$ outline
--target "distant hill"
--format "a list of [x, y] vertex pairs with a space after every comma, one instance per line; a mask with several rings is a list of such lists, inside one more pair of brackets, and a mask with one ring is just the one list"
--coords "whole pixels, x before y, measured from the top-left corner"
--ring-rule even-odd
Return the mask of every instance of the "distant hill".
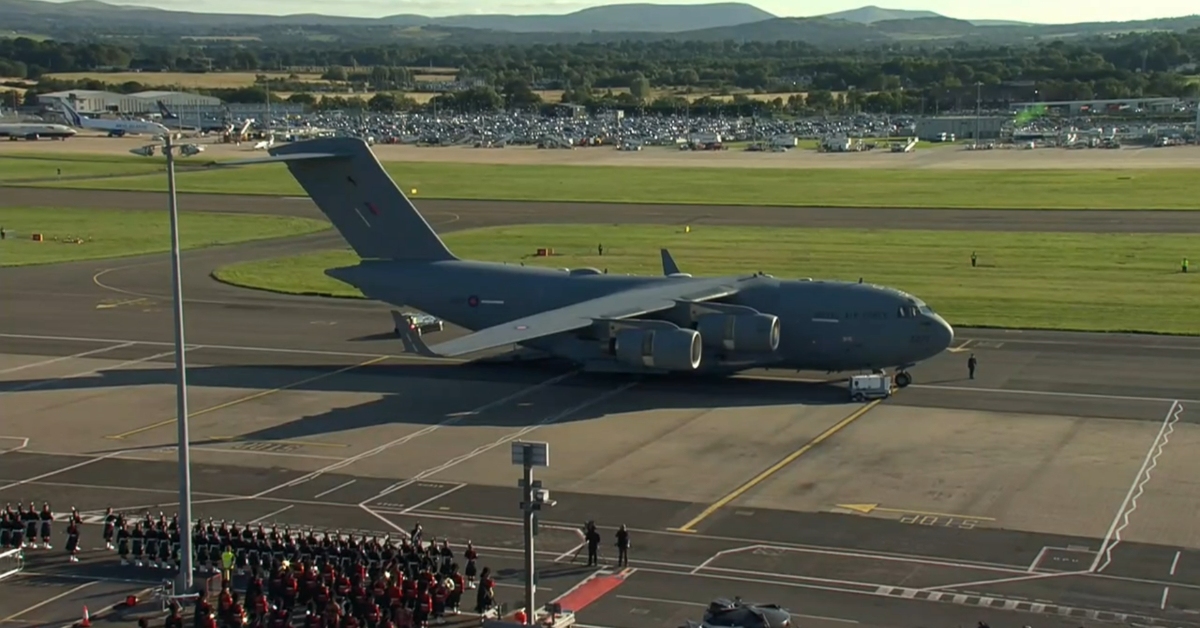
[[891, 9], [886, 9], [871, 5], [855, 9], [828, 14], [821, 17], [833, 20], [842, 20], [862, 24], [871, 24], [884, 21], [926, 18], [939, 18], [943, 16], [930, 11]]
[[430, 25], [471, 28], [512, 32], [680, 32], [737, 25], [773, 19], [774, 15], [748, 4], [739, 3], [684, 5], [625, 4], [594, 7], [563, 15], [470, 15], [428, 19]]
[[746, 3], [733, 2], [683, 5], [623, 4], [592, 8], [562, 15], [466, 15], [434, 18], [415, 14], [401, 14], [380, 18], [358, 18], [309, 14], [278, 16], [201, 13], [112, 5], [96, 0], [76, 0], [62, 4], [35, 0], [0, 0], [0, 21], [7, 32], [33, 33], [63, 40], [79, 40], [114, 37], [138, 37], [158, 43], [174, 43], [183, 38], [234, 38], [281, 44], [302, 41], [364, 45], [375, 45], [403, 41], [505, 44], [601, 42], [619, 40], [652, 41], [665, 39], [711, 41], [797, 41], [820, 47], [847, 48], [896, 43], [969, 41], [1014, 44], [1051, 38], [1070, 38], [1149, 30], [1179, 31], [1200, 27], [1200, 16], [1127, 22], [1045, 25], [989, 20], [972, 21], [948, 18], [929, 11], [898, 10], [869, 6], [818, 17], [780, 18]]
[[24, 30], [26, 21], [33, 21], [45, 26], [56, 20], [70, 23], [77, 19], [91, 21], [95, 26], [152, 27], [169, 20], [177, 27], [189, 26], [197, 29], [230, 28], [238, 26], [346, 26], [361, 25], [407, 27], [433, 26], [527, 33], [540, 32], [677, 32], [735, 25], [771, 19], [776, 16], [749, 4], [735, 2], [683, 5], [623, 4], [596, 7], [562, 15], [466, 15], [434, 18], [413, 14], [394, 15], [376, 19], [305, 14], [280, 16], [246, 15], [173, 11], [152, 8], [111, 5], [97, 0], [77, 0], [61, 3], [53, 3], [36, 0], [0, 0], [0, 13], [11, 30]]

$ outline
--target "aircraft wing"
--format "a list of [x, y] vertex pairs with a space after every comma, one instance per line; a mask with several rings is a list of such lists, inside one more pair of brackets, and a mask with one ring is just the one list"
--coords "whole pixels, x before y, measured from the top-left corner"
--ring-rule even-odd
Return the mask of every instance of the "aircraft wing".
[[511, 344], [516, 344], [552, 335], [589, 327], [596, 319], [626, 319], [669, 309], [679, 301], [704, 301], [732, 295], [743, 289], [755, 276], [687, 279], [681, 278], [632, 289], [573, 304], [481, 330], [466, 336], [430, 347], [430, 351], [439, 356], [453, 357]]

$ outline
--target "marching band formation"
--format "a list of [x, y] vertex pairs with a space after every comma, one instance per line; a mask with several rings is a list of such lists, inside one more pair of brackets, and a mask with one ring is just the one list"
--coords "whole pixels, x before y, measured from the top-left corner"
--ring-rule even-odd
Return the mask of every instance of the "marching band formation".
[[[44, 503], [40, 512], [36, 509], [34, 503], [30, 503], [27, 510], [19, 503], [15, 509], [8, 503], [0, 517], [0, 549], [13, 548], [51, 550], [54, 516], [48, 503]], [[78, 562], [79, 540], [79, 526], [83, 523], [79, 514], [73, 507], [67, 523], [65, 550], [71, 562]]]
[[[191, 620], [195, 628], [284, 628], [301, 624], [307, 628], [422, 628], [459, 613], [466, 592], [476, 591], [471, 609], [482, 615], [496, 610], [495, 581], [489, 568], [479, 569], [477, 551], [469, 541], [459, 558], [446, 540], [427, 542], [419, 523], [404, 540], [358, 535], [221, 522], [197, 521], [192, 529], [194, 564], [198, 572], [220, 577], [221, 587], [214, 600], [203, 586]], [[116, 552], [122, 565], [160, 569], [178, 569], [181, 553], [179, 517], [145, 515], [133, 520], [108, 508], [102, 521], [105, 549]], [[0, 519], [0, 546], [51, 550], [54, 517], [48, 503], [38, 512], [31, 503], [28, 509], [7, 507]], [[67, 523], [67, 551], [72, 562], [78, 562], [80, 514], [73, 509]], [[166, 628], [184, 628], [184, 609], [176, 606], [166, 622]]]

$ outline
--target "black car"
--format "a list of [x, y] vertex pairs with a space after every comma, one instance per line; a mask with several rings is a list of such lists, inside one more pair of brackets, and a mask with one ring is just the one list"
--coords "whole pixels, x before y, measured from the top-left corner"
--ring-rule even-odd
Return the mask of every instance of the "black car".
[[711, 602], [706, 610], [702, 625], [690, 621], [685, 628], [790, 628], [791, 613], [777, 604], [759, 604], [745, 603], [739, 597], [732, 600], [721, 598]]
[[429, 315], [412, 312], [406, 312], [402, 313], [393, 313], [397, 324], [394, 330], [394, 334], [401, 335], [400, 323], [404, 320], [412, 330], [417, 331], [420, 335], [442, 331], [444, 327], [443, 322], [439, 319]]

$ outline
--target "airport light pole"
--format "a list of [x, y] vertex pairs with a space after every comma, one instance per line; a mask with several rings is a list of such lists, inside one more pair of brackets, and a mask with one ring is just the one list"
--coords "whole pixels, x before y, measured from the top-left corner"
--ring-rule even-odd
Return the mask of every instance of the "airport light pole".
[[190, 460], [185, 343], [178, 218], [174, 146], [169, 132], [165, 138], [164, 148], [167, 164], [170, 225], [172, 244], [173, 304], [177, 389], [176, 393], [178, 454], [180, 554], [179, 585], [182, 593], [190, 593], [193, 586], [194, 564], [193, 566]]
[[[168, 182], [168, 203], [171, 245], [174, 332], [174, 348], [176, 372], [177, 433], [179, 509], [180, 559], [178, 579], [176, 583], [176, 594], [188, 595], [192, 592], [194, 572], [191, 523], [192, 517], [189, 437], [184, 325], [177, 196], [176, 189], [174, 144], [169, 130], [164, 136], [164, 142], [161, 147], [166, 158]], [[150, 156], [153, 145], [132, 152]]]
[[981, 121], [981, 92], [982, 82], [976, 82], [977, 92], [977, 106], [975, 126], [974, 143], [976, 148], [979, 146]]
[[535, 600], [535, 592], [536, 588], [534, 539], [538, 532], [538, 519], [537, 514], [543, 506], [552, 506], [556, 503], [548, 498], [548, 492], [542, 489], [542, 483], [533, 479], [533, 467], [549, 467], [548, 443], [515, 441], [511, 444], [512, 463], [523, 468], [523, 477], [517, 484], [522, 489], [523, 495], [521, 506], [523, 513], [524, 532], [525, 592], [525, 624], [531, 626], [537, 623]]

